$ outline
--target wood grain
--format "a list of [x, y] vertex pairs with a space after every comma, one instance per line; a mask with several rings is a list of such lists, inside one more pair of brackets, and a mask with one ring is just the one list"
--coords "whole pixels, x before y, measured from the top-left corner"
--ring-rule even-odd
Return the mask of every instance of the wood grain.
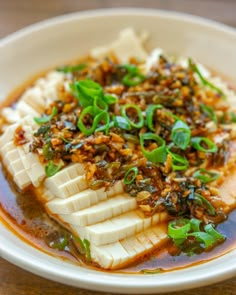
[[[232, 0], [138, 0], [134, 1], [128, 0], [42, 0], [38, 1], [28, 0], [0, 0], [0, 38], [9, 34], [28, 25], [50, 17], [72, 12], [91, 9], [115, 7], [138, 7], [155, 8], [179, 11], [201, 16], [216, 20], [232, 26], [236, 27], [236, 1]], [[107, 293], [94, 292], [70, 287], [44, 279], [23, 270], [11, 264], [0, 258], [0, 295], [88, 295], [111, 294]], [[211, 286], [187, 291], [171, 293], [173, 295], [236, 295], [236, 278]]]

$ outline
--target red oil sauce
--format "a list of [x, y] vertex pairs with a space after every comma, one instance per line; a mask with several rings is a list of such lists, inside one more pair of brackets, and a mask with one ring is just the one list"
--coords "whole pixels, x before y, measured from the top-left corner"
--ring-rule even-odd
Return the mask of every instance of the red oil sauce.
[[[36, 248], [49, 254], [69, 261], [77, 264], [96, 269], [94, 266], [86, 264], [80, 254], [76, 251], [75, 247], [71, 247], [64, 251], [60, 251], [49, 247], [47, 241], [48, 237], [56, 232], [65, 231], [64, 229], [48, 216], [40, 202], [35, 197], [32, 192], [22, 193], [17, 192], [10, 179], [6, 179], [2, 172], [0, 172], [0, 222], [2, 221], [8, 228], [14, 232], [21, 238]], [[147, 256], [139, 262], [129, 267], [117, 271], [115, 272], [136, 273], [144, 269], [154, 269], [159, 268], [163, 271], [170, 271], [179, 268], [187, 267], [197, 263], [202, 263], [223, 255], [236, 248], [236, 211], [233, 211], [225, 222], [219, 225], [217, 229], [227, 237], [226, 241], [221, 245], [208, 252], [191, 256], [184, 254], [177, 256], [172, 256], [168, 253], [172, 246], [170, 242], [166, 244], [163, 248], [155, 251], [151, 256]]]

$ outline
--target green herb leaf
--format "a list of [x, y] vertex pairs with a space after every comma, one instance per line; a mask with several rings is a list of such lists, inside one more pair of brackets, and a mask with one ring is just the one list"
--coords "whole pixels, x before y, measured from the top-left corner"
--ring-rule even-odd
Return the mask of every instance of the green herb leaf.
[[34, 118], [34, 120], [36, 123], [40, 125], [48, 122], [54, 117], [57, 115], [58, 111], [59, 110], [55, 107], [53, 107], [51, 115], [45, 116], [38, 118]]

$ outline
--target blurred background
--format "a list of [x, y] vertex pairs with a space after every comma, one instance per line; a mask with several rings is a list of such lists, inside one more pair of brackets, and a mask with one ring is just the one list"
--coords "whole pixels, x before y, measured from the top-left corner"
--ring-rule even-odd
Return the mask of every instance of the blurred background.
[[127, 7], [144, 7], [154, 9], [163, 9], [184, 12], [205, 17], [219, 21], [232, 26], [236, 27], [236, 0], [42, 0], [38, 1], [34, 0], [0, 0], [0, 38], [5, 36], [23, 27], [47, 18], [62, 14], [91, 9]]

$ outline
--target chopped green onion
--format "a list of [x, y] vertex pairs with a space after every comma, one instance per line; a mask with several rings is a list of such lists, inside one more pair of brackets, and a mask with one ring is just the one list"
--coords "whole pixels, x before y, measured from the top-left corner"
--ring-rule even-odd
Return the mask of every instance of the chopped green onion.
[[175, 240], [177, 239], [178, 240], [183, 239], [184, 241], [186, 237], [186, 233], [188, 233], [191, 229], [191, 225], [188, 219], [182, 218], [180, 219], [179, 219], [172, 221], [168, 224], [168, 236]]
[[[99, 113], [94, 116], [94, 107], [90, 106], [88, 106], [81, 112], [77, 125], [80, 130], [84, 135], [88, 136], [94, 133], [100, 121], [104, 120], [105, 122], [105, 126], [106, 132], [108, 132], [109, 126], [109, 116], [107, 112], [105, 111]], [[92, 126], [89, 128], [86, 127], [83, 122], [84, 117], [86, 116], [89, 115], [93, 117], [93, 119]]]
[[208, 224], [205, 226], [204, 227], [205, 232], [209, 234], [213, 237], [215, 238], [215, 240], [219, 242], [219, 241], [223, 241], [227, 238], [225, 236], [220, 233], [216, 230], [214, 228], [212, 224]]
[[113, 104], [117, 102], [118, 100], [118, 98], [117, 97], [112, 95], [107, 94], [105, 95], [104, 96], [104, 101], [108, 104]]
[[219, 88], [213, 84], [205, 78], [204, 77], [195, 63], [190, 59], [189, 60], [189, 65], [192, 70], [196, 73], [204, 86], [208, 86], [210, 88], [214, 90], [218, 93], [224, 98], [226, 97], [223, 91]]
[[138, 174], [138, 169], [137, 167], [133, 167], [129, 169], [125, 174], [124, 178], [124, 182], [126, 185], [130, 184], [134, 182]]
[[198, 179], [203, 183], [208, 183], [213, 181], [217, 179], [220, 175], [220, 174], [213, 172], [207, 171], [206, 169], [202, 168], [200, 168], [200, 169], [195, 172], [194, 171], [193, 177]]
[[65, 73], [71, 73], [80, 71], [86, 68], [88, 66], [85, 64], [80, 64], [76, 65], [69, 65], [57, 68], [57, 71]]
[[126, 117], [116, 116], [115, 115], [113, 122], [114, 120], [114, 126], [124, 130], [131, 130], [131, 125], [129, 121]]
[[121, 66], [126, 69], [128, 72], [129, 73], [125, 75], [122, 80], [122, 83], [127, 86], [135, 86], [143, 82], [145, 78], [145, 76], [141, 74], [137, 66], [130, 64], [126, 64]]
[[103, 98], [103, 90], [101, 86], [97, 83], [91, 80], [87, 79], [88, 80], [84, 80], [78, 81], [71, 85], [72, 90], [74, 95], [78, 98], [79, 104], [83, 107], [85, 107], [93, 105], [94, 99], [95, 97], [102, 98]]
[[217, 118], [215, 113], [213, 107], [206, 105], [202, 103], [201, 102], [200, 106], [204, 113], [216, 124], [217, 124]]
[[47, 143], [43, 146], [43, 155], [46, 160], [52, 160], [54, 155], [54, 153], [51, 147], [51, 143], [49, 142]]
[[193, 217], [190, 221], [191, 227], [193, 231], [193, 232], [197, 232], [201, 231], [200, 226], [202, 222], [201, 220], [194, 218]]
[[52, 120], [51, 119], [57, 115], [58, 111], [59, 110], [55, 107], [53, 107], [52, 112], [50, 115], [41, 117], [39, 118], [34, 118], [34, 121], [38, 124], [40, 125], [48, 122]]
[[62, 164], [58, 165], [54, 164], [54, 162], [50, 160], [46, 166], [45, 167], [45, 172], [47, 177], [51, 177], [55, 175], [55, 174], [59, 172], [62, 167]]
[[189, 164], [187, 159], [185, 157], [178, 155], [180, 154], [174, 153], [170, 150], [170, 147], [167, 147], [167, 151], [169, 155], [170, 153], [172, 160], [172, 168], [174, 171], [181, 170], [185, 170], [187, 169]]
[[103, 111], [108, 111], [108, 106], [106, 102], [100, 98], [99, 97], [95, 97], [94, 100], [93, 104], [94, 108], [93, 107], [94, 114], [97, 114]]
[[137, 66], [133, 64], [123, 64], [121, 67], [125, 69], [130, 73], [134, 74], [139, 72], [139, 70]]
[[212, 205], [208, 200], [201, 195], [197, 193], [195, 193], [194, 196], [195, 202], [196, 200], [199, 204], [199, 205], [203, 206], [201, 205], [205, 204], [208, 210], [210, 215], [215, 216], [216, 214], [215, 208]]
[[143, 82], [145, 78], [145, 76], [139, 73], [131, 74], [133, 73], [129, 73], [125, 75], [122, 80], [122, 83], [127, 86], [135, 86]]
[[[214, 143], [209, 139], [205, 137], [193, 137], [191, 140], [192, 146], [196, 149], [203, 152], [208, 152], [213, 153], [217, 152], [218, 149], [215, 143]], [[206, 148], [201, 144], [205, 144], [207, 146]]]
[[[144, 125], [144, 118], [142, 114], [142, 112], [140, 108], [134, 104], [127, 104], [123, 106], [121, 110], [121, 114], [126, 118], [132, 127], [137, 128], [142, 128]], [[136, 123], [132, 120], [129, 117], [126, 112], [127, 110], [128, 109], [134, 109], [139, 121]]]
[[[150, 161], [155, 163], [159, 162], [160, 163], [164, 163], [166, 160], [167, 153], [166, 148], [166, 144], [164, 140], [159, 136], [153, 133], [146, 133], [140, 135], [140, 143], [142, 151], [145, 157]], [[151, 151], [146, 150], [145, 147], [145, 140], [152, 140], [156, 142], [158, 146], [158, 147], [154, 149]]]
[[172, 129], [171, 136], [171, 138], [175, 144], [176, 145], [180, 148], [184, 150], [186, 149], [189, 144], [191, 135], [191, 132], [189, 127], [186, 123], [181, 120], [177, 120], [174, 125]]
[[215, 241], [214, 237], [213, 237], [209, 234], [205, 232], [195, 232], [187, 234], [187, 236], [191, 236], [195, 237], [197, 241], [202, 242], [204, 243], [204, 247], [207, 249], [211, 247], [215, 244], [216, 241]]
[[146, 113], [147, 125], [150, 130], [154, 132], [155, 132], [155, 129], [153, 125], [153, 120], [154, 112], [158, 109], [164, 108], [163, 107], [163, 106], [159, 104], [155, 104], [157, 105], [149, 105], [147, 108]]

